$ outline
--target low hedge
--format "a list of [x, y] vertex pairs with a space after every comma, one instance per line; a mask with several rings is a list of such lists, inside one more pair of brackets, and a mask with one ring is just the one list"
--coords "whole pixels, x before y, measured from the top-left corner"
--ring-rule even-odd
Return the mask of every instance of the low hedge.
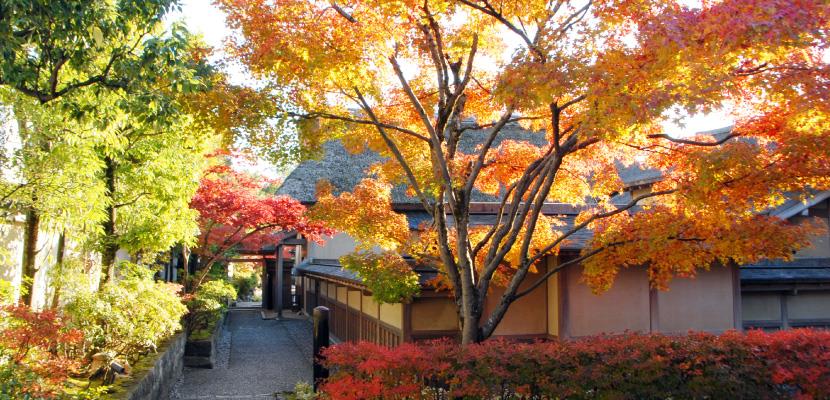
[[331, 371], [331, 377], [320, 386], [322, 397], [336, 399], [592, 399], [830, 399], [830, 331], [800, 329], [773, 333], [754, 331], [746, 333], [728, 332], [721, 335], [693, 333], [683, 336], [632, 333], [614, 336], [596, 336], [577, 340], [524, 343], [496, 339], [465, 347], [444, 340], [404, 345], [391, 349], [368, 343], [342, 344], [326, 349], [324, 362]]

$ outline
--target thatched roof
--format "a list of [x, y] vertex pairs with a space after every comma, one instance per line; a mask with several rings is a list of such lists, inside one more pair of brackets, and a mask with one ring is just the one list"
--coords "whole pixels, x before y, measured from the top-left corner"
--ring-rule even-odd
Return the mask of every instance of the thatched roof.
[[[333, 185], [335, 194], [352, 190], [363, 178], [368, 176], [367, 171], [370, 166], [385, 160], [380, 155], [372, 151], [367, 150], [359, 154], [353, 154], [347, 151], [341, 141], [333, 140], [324, 144], [322, 158], [314, 160], [308, 160], [301, 163], [292, 171], [278, 190], [276, 194], [289, 195], [304, 203], [312, 203], [316, 201], [315, 191], [317, 182], [323, 179], [327, 180]], [[543, 132], [531, 132], [523, 129], [516, 124], [509, 124], [499, 134], [494, 143], [494, 147], [506, 140], [525, 141], [540, 147], [547, 145], [547, 141]], [[473, 153], [476, 147], [483, 143], [489, 131], [483, 130], [466, 130], [459, 143], [458, 151], [469, 154]], [[407, 195], [405, 187], [399, 186], [394, 189], [392, 195], [392, 202], [398, 204], [419, 204], [418, 199]], [[496, 198], [476, 191], [473, 195], [472, 202], [487, 202], [496, 201]]]
[[[315, 191], [318, 180], [327, 180], [333, 185], [335, 194], [352, 190], [362, 179], [368, 176], [367, 171], [369, 167], [384, 160], [379, 154], [369, 150], [356, 154], [348, 152], [340, 141], [334, 140], [324, 144], [322, 155], [319, 159], [309, 160], [300, 163], [287, 177], [276, 193], [291, 196], [304, 203], [310, 204], [316, 201]], [[506, 140], [525, 141], [540, 147], [546, 146], [548, 142], [543, 132], [532, 132], [523, 129], [516, 124], [510, 124], [504, 128], [495, 140], [494, 147]], [[644, 169], [635, 165], [625, 167], [619, 164], [618, 169], [621, 178], [627, 187], [650, 183], [660, 179], [661, 175], [659, 171], [651, 169]], [[475, 152], [477, 147], [483, 143], [489, 133], [485, 130], [467, 130], [463, 135], [458, 148], [460, 152], [470, 154]], [[417, 199], [406, 194], [406, 187], [400, 186], [393, 190], [393, 204], [418, 204]], [[495, 197], [476, 191], [473, 195], [472, 202], [489, 202], [498, 201]]]

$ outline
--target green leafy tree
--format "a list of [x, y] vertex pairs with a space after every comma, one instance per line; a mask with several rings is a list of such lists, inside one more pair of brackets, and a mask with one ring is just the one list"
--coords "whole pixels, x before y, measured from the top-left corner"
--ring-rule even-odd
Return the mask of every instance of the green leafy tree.
[[129, 88], [133, 84], [155, 80], [154, 62], [175, 49], [175, 34], [168, 43], [156, 42], [153, 46], [146, 43], [157, 39], [162, 20], [168, 13], [178, 7], [177, 0], [31, 0], [27, 1], [5, 1], [0, 4], [0, 47], [3, 57], [0, 61], [0, 84], [8, 86], [43, 103], [71, 94], [79, 89], [96, 86], [117, 89]]
[[19, 147], [10, 151], [3, 160], [3, 169], [9, 173], [0, 183], [0, 195], [4, 211], [8, 213], [25, 215], [23, 257], [23, 302], [31, 304], [31, 287], [38, 267], [35, 262], [38, 251], [37, 244], [40, 227], [44, 225], [59, 232], [71, 230], [78, 239], [82, 240], [94, 231], [94, 226], [104, 218], [101, 211], [106, 199], [103, 186], [99, 182], [98, 175], [101, 165], [97, 160], [92, 127], [75, 120], [67, 119], [57, 103], [39, 105], [33, 100], [6, 89], [0, 89], [0, 101], [7, 105], [5, 120], [16, 120], [15, 126], [20, 141]]
[[[3, 56], [0, 66], [0, 85], [11, 90], [5, 104], [12, 103], [23, 145], [16, 158], [22, 180], [3, 191], [3, 198], [15, 196], [11, 210], [26, 215], [22, 267], [25, 285], [31, 286], [36, 272], [35, 255], [41, 222], [54, 223], [54, 219], [44, 214], [49, 208], [44, 202], [72, 206], [79, 205], [93, 211], [89, 213], [64, 213], [63, 217], [83, 215], [88, 219], [81, 226], [95, 227], [95, 220], [103, 220], [107, 238], [112, 238], [114, 230], [115, 191], [112, 185], [90, 185], [82, 179], [73, 180], [71, 185], [52, 185], [58, 181], [52, 171], [73, 171], [62, 166], [84, 166], [97, 173], [100, 159], [88, 153], [72, 155], [74, 161], [61, 157], [55, 141], [63, 141], [71, 147], [83, 143], [84, 150], [107, 154], [109, 146], [125, 141], [118, 134], [118, 126], [112, 118], [116, 113], [102, 113], [102, 107], [114, 105], [123, 111], [137, 100], [147, 101], [151, 108], [154, 104], [147, 94], [193, 90], [202, 63], [192, 63], [192, 38], [178, 25], [165, 32], [161, 19], [178, 5], [175, 0], [104, 0], [59, 1], [39, 0], [3, 2], [0, 6], [0, 50]], [[67, 188], [75, 185], [91, 189], [82, 201], [66, 202], [64, 196], [53, 196], [49, 188]], [[74, 128], [93, 129], [88, 137], [77, 138], [78, 131], [54, 123], [63, 119]], [[102, 217], [97, 201], [102, 199], [110, 202]], [[38, 108], [24, 102], [26, 98], [43, 105], [49, 103], [52, 107]], [[114, 169], [111, 159], [103, 157], [108, 173]], [[23, 301], [31, 302], [30, 294]]]

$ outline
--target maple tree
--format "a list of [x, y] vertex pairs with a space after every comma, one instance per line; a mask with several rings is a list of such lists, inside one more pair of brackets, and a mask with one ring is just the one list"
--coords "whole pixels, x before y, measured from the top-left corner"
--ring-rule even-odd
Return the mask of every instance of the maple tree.
[[0, 307], [0, 314], [3, 318], [0, 324], [0, 374], [3, 378], [2, 393], [9, 394], [15, 398], [51, 398], [60, 392], [64, 383], [70, 374], [78, 372], [81, 362], [65, 355], [74, 347], [80, 345], [84, 338], [82, 332], [76, 329], [68, 328], [55, 310], [33, 311], [25, 304], [10, 304]]
[[[458, 308], [464, 344], [489, 338], [512, 302], [529, 292], [518, 288], [545, 256], [558, 254], [559, 248], [581, 230], [591, 229], [594, 235], [581, 254], [527, 283], [532, 290], [567, 265], [583, 264], [588, 282], [598, 291], [608, 288], [619, 268], [646, 264], [653, 286], [665, 287], [673, 276], [691, 276], [718, 261], [745, 263], [766, 257], [787, 259], [816, 228], [759, 216], [759, 212], [783, 202], [785, 193], [800, 194], [830, 188], [830, 142], [828, 112], [828, 66], [825, 60], [830, 9], [825, 1], [741, 0], [704, 1], [699, 4], [677, 1], [636, 0], [538, 1], [446, 0], [405, 1], [219, 0], [231, 25], [240, 32], [229, 50], [262, 79], [284, 87], [283, 116], [298, 123], [300, 142], [311, 149], [330, 139], [341, 139], [350, 150], [374, 149], [388, 160], [374, 168], [374, 179], [393, 185], [404, 184], [432, 217], [433, 223], [397, 249], [437, 263], [446, 275]], [[679, 137], [661, 127], [674, 113], [695, 114], [724, 109], [737, 120], [730, 134], [718, 136]], [[625, 189], [617, 170], [634, 163], [663, 171], [663, 178], [651, 191], [615, 205], [615, 195]], [[470, 225], [470, 205], [475, 191], [498, 196], [497, 222], [488, 227]], [[582, 209], [573, 228], [542, 212], [545, 202], [572, 203]], [[517, 122], [530, 132], [544, 132], [546, 143], [538, 146], [527, 140], [502, 140], [500, 135]], [[486, 315], [484, 305], [493, 283], [505, 286], [496, 306]], [[471, 150], [459, 145], [474, 136], [478, 146]], [[360, 207], [390, 207], [379, 194], [378, 202]], [[372, 229], [360, 225], [344, 232]]]
[[199, 258], [198, 275], [185, 284], [191, 291], [198, 287], [207, 276], [213, 264], [237, 249], [252, 249], [259, 250], [264, 244], [277, 242], [283, 234], [290, 232], [301, 234], [309, 240], [321, 240], [323, 235], [331, 235], [333, 231], [320, 222], [308, 220], [306, 207], [296, 200], [286, 196], [274, 196], [262, 190], [272, 182], [268, 179], [253, 176], [237, 171], [225, 165], [218, 165], [209, 169], [201, 181], [199, 187], [189, 206], [199, 214], [198, 221], [200, 229], [196, 245], [193, 251]]

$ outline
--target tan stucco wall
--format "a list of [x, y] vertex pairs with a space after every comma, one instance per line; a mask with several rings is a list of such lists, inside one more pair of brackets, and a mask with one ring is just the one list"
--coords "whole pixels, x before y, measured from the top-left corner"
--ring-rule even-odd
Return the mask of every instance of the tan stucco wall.
[[411, 326], [414, 331], [443, 330], [455, 330], [459, 328], [458, 317], [456, 310], [455, 304], [451, 298], [418, 298], [411, 304]]
[[720, 332], [735, 328], [734, 301], [734, 284], [733, 279], [735, 275], [730, 268], [717, 266], [713, 266], [710, 271], [700, 271], [695, 278], [675, 278], [671, 283], [668, 291], [658, 291], [656, 296], [657, 322], [653, 325], [660, 331], [666, 333], [684, 333], [690, 330], [714, 332]]
[[605, 333], [615, 333], [627, 330], [636, 331], [648, 331], [650, 327], [650, 317], [649, 288], [645, 268], [634, 268], [621, 270], [610, 290], [599, 295], [593, 294], [587, 286], [579, 281], [583, 269], [578, 266], [574, 268], [569, 267], [564, 270], [565, 298], [565, 315], [568, 335], [574, 337]]
[[318, 244], [312, 241], [309, 245], [308, 257], [320, 259], [338, 259], [342, 256], [354, 251], [356, 244], [353, 238], [346, 234], [342, 233], [339, 233], [328, 239], [322, 244]]
[[[546, 281], [547, 289], [547, 333], [552, 336], [559, 336], [559, 279], [558, 275], [554, 275]], [[548, 270], [554, 268], [558, 263], [557, 257], [547, 257], [546, 262]]]
[[362, 301], [361, 300], [361, 292], [354, 290], [348, 290], [348, 306], [353, 309], [360, 310]]
[[403, 325], [403, 305], [400, 303], [394, 303], [390, 304], [381, 304], [380, 307], [379, 319], [384, 322], [397, 328], [402, 329]]
[[748, 293], [744, 292], [741, 297], [742, 305], [742, 319], [746, 321], [769, 321], [781, 319], [781, 304], [780, 295], [776, 292], [768, 292]]
[[370, 295], [362, 294], [362, 312], [375, 318], [378, 318], [379, 314], [379, 306]]
[[[818, 235], [811, 236], [811, 246], [799, 250], [795, 255], [796, 258], [826, 258], [830, 257], [830, 232], [826, 231]], [[799, 216], [795, 216], [789, 220], [795, 223], [801, 223], [807, 221], [821, 220], [826, 226], [830, 226], [830, 220], [826, 218]]]
[[826, 292], [810, 292], [802, 291], [795, 295], [791, 295], [787, 296], [787, 309], [789, 319], [830, 319], [830, 293]]
[[[547, 285], [539, 285], [534, 291], [512, 303], [493, 335], [533, 335], [546, 334], [548, 329], [547, 314]], [[504, 288], [492, 287], [487, 297], [485, 307], [485, 315], [489, 315], [491, 311], [495, 308], [504, 292]], [[519, 289], [519, 293], [538, 280], [541, 273], [528, 274]]]
[[336, 300], [341, 303], [346, 305], [348, 301], [347, 296], [347, 288], [343, 286], [338, 285], [336, 288]]

